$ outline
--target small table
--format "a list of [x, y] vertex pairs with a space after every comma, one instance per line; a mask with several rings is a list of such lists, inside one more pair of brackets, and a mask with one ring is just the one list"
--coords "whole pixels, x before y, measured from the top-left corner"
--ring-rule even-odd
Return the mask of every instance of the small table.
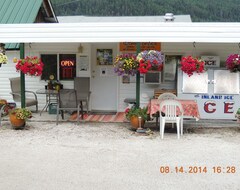
[[[196, 101], [195, 100], [191, 100], [175, 99], [180, 102], [183, 108], [184, 113], [183, 114], [183, 118], [195, 118], [197, 122], [200, 118], [200, 113], [199, 115], [198, 105]], [[151, 99], [149, 104], [148, 105], [148, 112], [150, 115], [150, 117], [153, 117], [154, 114], [156, 114], [156, 125], [158, 125], [158, 121], [160, 105], [161, 101], [163, 101], [164, 100], [152, 99]]]
[[57, 90], [47, 89], [40, 89], [36, 91], [36, 94], [45, 94], [46, 96], [46, 103], [42, 110], [41, 109], [40, 116], [45, 109], [47, 112], [47, 109], [51, 103], [53, 103], [57, 104], [58, 102], [58, 92]]

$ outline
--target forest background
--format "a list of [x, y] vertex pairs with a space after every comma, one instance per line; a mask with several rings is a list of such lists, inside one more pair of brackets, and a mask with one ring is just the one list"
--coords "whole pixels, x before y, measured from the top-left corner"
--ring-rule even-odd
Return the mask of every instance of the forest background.
[[94, 16], [148, 16], [165, 15], [165, 13], [174, 13], [174, 15], [190, 15], [193, 22], [240, 22], [240, 0], [174, 0], [110, 0], [51, 0], [51, 1], [56, 12], [57, 16], [77, 15]]

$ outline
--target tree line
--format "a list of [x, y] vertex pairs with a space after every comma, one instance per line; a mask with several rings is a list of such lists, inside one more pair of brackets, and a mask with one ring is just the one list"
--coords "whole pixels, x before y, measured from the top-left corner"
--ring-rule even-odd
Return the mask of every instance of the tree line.
[[240, 22], [240, 0], [177, 0], [130, 0], [132, 1], [126, 0], [51, 0], [51, 1], [56, 12], [57, 16], [77, 15], [94, 16], [148, 16], [165, 15], [165, 13], [174, 13], [174, 15], [190, 15], [193, 22]]

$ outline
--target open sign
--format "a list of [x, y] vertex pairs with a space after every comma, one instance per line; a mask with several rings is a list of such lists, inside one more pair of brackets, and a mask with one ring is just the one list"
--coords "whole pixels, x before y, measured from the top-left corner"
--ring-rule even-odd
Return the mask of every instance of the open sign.
[[62, 65], [60, 66], [66, 67], [70, 67], [75, 66], [75, 62], [71, 60], [62, 60], [60, 64]]

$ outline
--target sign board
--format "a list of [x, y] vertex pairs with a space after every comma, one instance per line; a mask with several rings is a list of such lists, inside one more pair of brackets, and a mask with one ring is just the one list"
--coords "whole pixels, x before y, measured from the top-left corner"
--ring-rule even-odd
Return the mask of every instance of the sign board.
[[220, 57], [218, 56], [201, 56], [201, 61], [202, 59], [205, 63], [205, 67], [209, 68], [212, 67], [210, 68], [216, 67], [220, 67]]
[[[159, 42], [144, 42], [140, 43], [140, 49], [141, 51], [148, 50], [155, 50], [160, 51], [161, 49], [161, 43]], [[132, 51], [136, 52], [137, 48], [137, 43], [135, 42], [120, 42], [119, 47], [120, 45], [120, 51], [125, 51], [132, 52]]]
[[209, 69], [204, 73], [198, 74], [196, 73], [190, 77], [181, 71], [181, 69], [178, 69], [178, 81], [177, 94], [179, 99], [196, 100], [198, 104], [198, 109], [200, 113], [200, 119], [235, 119], [235, 114], [240, 106], [239, 95], [240, 82], [239, 84], [239, 72], [233, 73], [227, 70], [219, 69]]
[[65, 80], [74, 79], [75, 76], [76, 78], [76, 54], [60, 54], [59, 57], [59, 62], [60, 76], [60, 80]]

